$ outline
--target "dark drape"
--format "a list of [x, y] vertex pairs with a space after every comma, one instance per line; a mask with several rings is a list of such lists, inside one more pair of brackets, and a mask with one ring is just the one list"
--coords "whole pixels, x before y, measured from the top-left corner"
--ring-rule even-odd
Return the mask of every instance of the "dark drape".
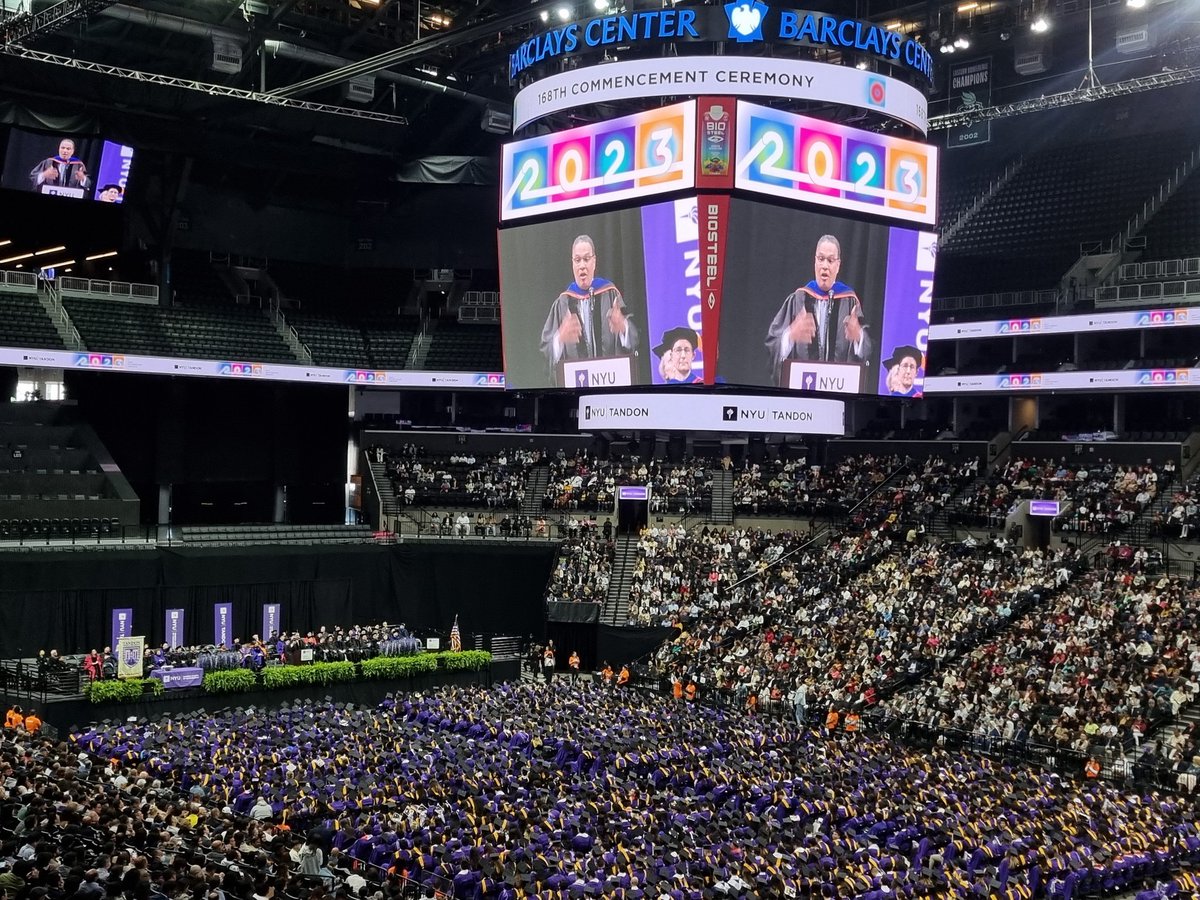
[[212, 642], [214, 603], [232, 603], [234, 636], [245, 638], [260, 631], [263, 603], [280, 603], [282, 624], [289, 630], [309, 631], [319, 626], [401, 621], [419, 632], [447, 636], [457, 613], [462, 632], [544, 636], [544, 590], [554, 561], [555, 547], [422, 542], [397, 546], [357, 545], [215, 549], [9, 554], [0, 570], [0, 658], [32, 656], [40, 649], [56, 648], [65, 653], [81, 653], [110, 642], [112, 609], [133, 609], [133, 633], [161, 643], [166, 608], [185, 609], [185, 637], [196, 644]]
[[602, 604], [579, 602], [548, 602], [546, 613], [548, 621], [553, 622], [576, 623], [598, 623]]
[[556, 649], [556, 670], [564, 672], [569, 670], [568, 662], [572, 651], [577, 652], [580, 656], [582, 672], [592, 672], [598, 670], [601, 664], [596, 655], [596, 623], [552, 621], [547, 623], [547, 637], [554, 642]]
[[653, 651], [666, 640], [674, 636], [677, 631], [672, 627], [618, 627], [599, 625], [597, 636], [597, 652], [600, 659], [607, 660], [616, 668], [623, 663], [632, 662], [645, 656]]

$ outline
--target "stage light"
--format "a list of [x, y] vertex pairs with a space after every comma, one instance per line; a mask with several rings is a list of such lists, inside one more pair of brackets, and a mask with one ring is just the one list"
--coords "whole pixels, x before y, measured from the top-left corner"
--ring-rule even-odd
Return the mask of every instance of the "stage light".
[[1049, 20], [1043, 15], [1041, 15], [1033, 21], [1030, 27], [1034, 33], [1043, 33], [1049, 30], [1050, 26]]
[[92, 261], [116, 256], [119, 252], [115, 250], [92, 255], [85, 257], [85, 261]]
[[59, 252], [66, 250], [65, 245], [60, 245], [54, 247], [48, 248], [37, 251], [32, 255], [39, 256]]
[[973, 2], [968, 2], [960, 3], [957, 8], [957, 13], [966, 13], [978, 9], [980, 3], [972, 1]]
[[955, 48], [964, 50], [969, 48], [970, 44], [969, 40], [965, 37], [961, 36], [955, 39], [954, 44]]
[[6, 246], [12, 243], [11, 239], [2, 239], [4, 240], [0, 240], [0, 247]]
[[861, 61], [856, 64], [856, 68], [860, 70], [867, 70], [868, 65], [865, 61]]
[[73, 259], [38, 266], [40, 270], [55, 269], [67, 266], [72, 265], [77, 261]]
[[548, 10], [543, 9], [540, 13], [540, 18], [542, 22], [547, 22], [550, 14]]
[[0, 264], [14, 262], [30, 258], [34, 256], [33, 252], [26, 253], [6, 258], [0, 260]]
[[1131, 8], [1138, 9], [1144, 8], [1147, 4], [1147, 0], [1126, 0], [1126, 5]]
[[562, 6], [557, 9], [556, 12], [559, 19], [564, 22], [568, 21], [571, 17], [571, 12], [568, 7]]
[[609, 4], [608, 0], [593, 0], [593, 4], [594, 8], [598, 11], [605, 11], [609, 8]]

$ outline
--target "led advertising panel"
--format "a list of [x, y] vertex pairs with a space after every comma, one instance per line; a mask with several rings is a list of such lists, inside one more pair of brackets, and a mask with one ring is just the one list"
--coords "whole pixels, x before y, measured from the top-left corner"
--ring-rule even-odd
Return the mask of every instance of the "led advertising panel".
[[[924, 225], [935, 224], [937, 211], [938, 150], [932, 145], [852, 128], [739, 100], [736, 125], [735, 187], [793, 202], [830, 207]], [[882, 79], [872, 88], [883, 97], [887, 91]]]
[[580, 396], [577, 419], [580, 430], [629, 429], [656, 429], [686, 431], [746, 431], [758, 433], [780, 433], [843, 435], [845, 423], [845, 402], [835, 399], [782, 396], [761, 396], [726, 393], [686, 393], [679, 395], [643, 392], [634, 394], [610, 393]]
[[850, 220], [819, 212], [759, 203], [734, 197], [730, 204], [722, 299], [719, 315], [718, 347], [716, 380], [821, 393], [856, 393], [909, 397], [922, 396], [935, 258], [935, 234], [907, 228]]
[[504, 221], [559, 212], [691, 188], [695, 182], [695, 104], [691, 101], [506, 144], [502, 151], [500, 219]]
[[0, 187], [34, 192], [49, 196], [59, 196], [118, 204], [123, 202], [134, 155], [134, 148], [95, 137], [33, 132], [14, 127], [10, 132], [3, 171], [0, 175]]

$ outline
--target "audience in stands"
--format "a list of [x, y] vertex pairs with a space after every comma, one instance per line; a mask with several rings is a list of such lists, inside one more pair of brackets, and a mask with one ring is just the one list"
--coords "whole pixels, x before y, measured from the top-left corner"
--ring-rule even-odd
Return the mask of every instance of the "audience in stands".
[[613, 508], [617, 487], [623, 485], [648, 485], [650, 489], [650, 510], [655, 513], [685, 514], [707, 510], [711, 507], [712, 477], [706, 461], [690, 458], [677, 462], [654, 459], [643, 460], [636, 456], [624, 460], [600, 459], [593, 454], [580, 450], [571, 458], [561, 451], [550, 467], [550, 479], [543, 498], [544, 509], [593, 511]]
[[970, 525], [1002, 527], [1009, 513], [1020, 500], [1043, 499], [1070, 502], [1073, 506], [1058, 524], [1065, 530], [1106, 533], [1125, 527], [1153, 503], [1161, 486], [1173, 480], [1177, 466], [1170, 461], [1157, 468], [1148, 462], [1139, 466], [1116, 464], [1108, 460], [1085, 463], [1016, 458], [999, 468], [955, 504], [952, 520]]
[[566, 526], [567, 535], [560, 545], [557, 562], [549, 583], [546, 596], [547, 602], [604, 602], [608, 590], [614, 559], [613, 527], [610, 519], [602, 526], [591, 520], [578, 520], [572, 517]]
[[1054, 597], [1014, 619], [1010, 626], [944, 667], [936, 676], [884, 703], [890, 713], [936, 727], [960, 729], [1008, 741], [1063, 745], [1084, 753], [1139, 743], [1150, 727], [1175, 716], [1200, 692], [1200, 641], [1196, 640], [1200, 611], [1197, 592], [1181, 581], [1164, 576], [1156, 578], [1122, 567], [1092, 572], [1063, 586]]
[[454, 453], [444, 457], [430, 455], [421, 446], [408, 444], [396, 451], [383, 451], [386, 471], [397, 497], [406, 505], [476, 506], [497, 509], [519, 509], [524, 498], [526, 482], [530, 469], [543, 459], [541, 451], [522, 449], [507, 449], [487, 457], [469, 452]]

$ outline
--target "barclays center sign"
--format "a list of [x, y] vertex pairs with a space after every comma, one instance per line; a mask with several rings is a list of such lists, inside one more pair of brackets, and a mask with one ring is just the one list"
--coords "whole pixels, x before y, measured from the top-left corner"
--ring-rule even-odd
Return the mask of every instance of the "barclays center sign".
[[634, 49], [662, 42], [730, 42], [740, 45], [768, 43], [858, 52], [872, 56], [892, 66], [911, 73], [927, 85], [933, 82], [933, 57], [919, 43], [873, 23], [807, 10], [773, 8], [760, 0], [734, 0], [726, 5], [639, 11], [600, 16], [550, 29], [527, 39], [510, 54], [509, 73], [511, 81], [535, 66], [569, 56], [618, 47]]

